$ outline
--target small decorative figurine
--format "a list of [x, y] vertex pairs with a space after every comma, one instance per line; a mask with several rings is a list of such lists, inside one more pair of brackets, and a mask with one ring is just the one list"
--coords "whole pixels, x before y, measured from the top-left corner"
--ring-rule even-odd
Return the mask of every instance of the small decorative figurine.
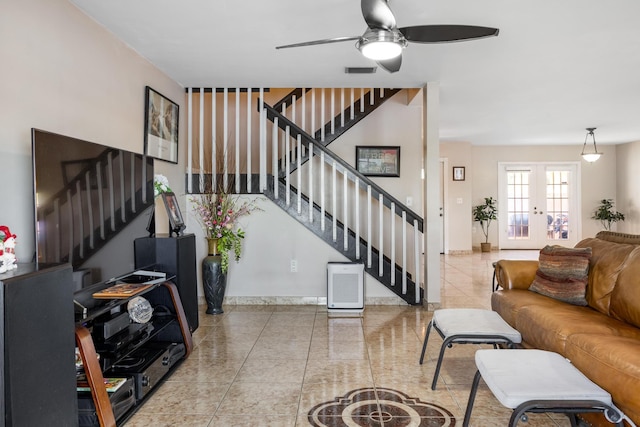
[[16, 235], [11, 233], [9, 228], [6, 226], [0, 226], [0, 238], [2, 241], [2, 246], [0, 249], [1, 252], [0, 257], [1, 262], [2, 260], [2, 265], [0, 265], [0, 273], [1, 273], [15, 269], [17, 269], [17, 260], [15, 254], [16, 239]]

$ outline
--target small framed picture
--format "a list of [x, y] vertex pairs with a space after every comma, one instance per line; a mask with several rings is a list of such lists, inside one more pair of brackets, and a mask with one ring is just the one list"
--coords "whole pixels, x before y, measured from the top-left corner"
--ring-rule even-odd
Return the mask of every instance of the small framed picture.
[[171, 234], [174, 232], [178, 235], [180, 235], [180, 232], [186, 227], [183, 220], [177, 200], [175, 194], [171, 192], [166, 192], [162, 194], [163, 201], [169, 218]]
[[388, 177], [400, 177], [400, 146], [356, 146], [356, 169], [365, 176]]
[[454, 166], [453, 169], [453, 181], [464, 181], [465, 179], [465, 167]]
[[144, 151], [147, 156], [172, 163], [178, 163], [178, 130], [179, 106], [175, 103], [150, 87], [146, 85], [145, 102], [145, 128]]

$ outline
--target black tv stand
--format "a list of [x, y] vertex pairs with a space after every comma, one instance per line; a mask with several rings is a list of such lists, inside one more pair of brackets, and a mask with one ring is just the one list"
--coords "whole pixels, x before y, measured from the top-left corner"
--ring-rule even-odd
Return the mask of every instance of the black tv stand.
[[[190, 354], [193, 348], [192, 338], [176, 285], [168, 280], [152, 285], [139, 293], [128, 298], [114, 299], [94, 299], [91, 295], [114, 284], [107, 282], [95, 285], [77, 292], [75, 298], [87, 310], [76, 310], [76, 319], [75, 336], [84, 371], [100, 426], [112, 427], [127, 420], [143, 403], [158, 384], [179, 366], [180, 362]], [[99, 333], [96, 324], [109, 316], [116, 316], [127, 312], [127, 303], [136, 296], [143, 296], [161, 314], [152, 318], [147, 332], [135, 337], [131, 340], [122, 339], [122, 334], [135, 333], [126, 328], [112, 338], [124, 342], [113, 349]], [[134, 378], [135, 404], [117, 419], [104, 383], [104, 376], [120, 376]], [[166, 370], [150, 380], [134, 373], [128, 373], [117, 368], [127, 356], [146, 351], [150, 353], [162, 347], [167, 351], [157, 351], [160, 365], [166, 366]], [[169, 358], [169, 363], [164, 363], [165, 357]]]

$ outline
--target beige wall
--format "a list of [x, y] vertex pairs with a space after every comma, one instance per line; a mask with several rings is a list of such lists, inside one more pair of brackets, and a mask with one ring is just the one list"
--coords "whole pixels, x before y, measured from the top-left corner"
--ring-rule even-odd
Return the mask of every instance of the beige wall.
[[[20, 262], [28, 262], [33, 257], [34, 247], [30, 128], [33, 127], [136, 152], [143, 152], [144, 95], [146, 84], [183, 106], [183, 88], [65, 0], [10, 0], [3, 3], [0, 15], [0, 55], [3, 64], [0, 85], [0, 157], [3, 161], [5, 185], [0, 216], [0, 224], [9, 225], [18, 238], [17, 255]], [[183, 182], [184, 156], [181, 152], [179, 165], [156, 161], [156, 171], [164, 174], [177, 184]], [[181, 144], [185, 142], [185, 110], [181, 108], [180, 126]]]
[[[448, 248], [450, 252], [467, 251], [479, 246], [484, 237], [478, 224], [473, 222], [471, 216], [471, 207], [481, 202], [486, 197], [498, 197], [498, 162], [570, 162], [580, 161], [581, 186], [580, 203], [582, 211], [581, 221], [582, 227], [580, 231], [582, 238], [595, 235], [601, 228], [598, 222], [590, 218], [599, 201], [604, 198], [617, 199], [617, 184], [627, 196], [621, 196], [619, 203], [625, 199], [629, 201], [625, 204], [620, 204], [620, 210], [624, 212], [623, 206], [633, 216], [635, 205], [635, 217], [617, 226], [619, 230], [640, 223], [638, 187], [628, 172], [616, 164], [616, 160], [626, 162], [629, 170], [631, 164], [637, 164], [640, 160], [640, 143], [601, 147], [605, 154], [596, 163], [590, 164], [580, 160], [580, 146], [472, 146], [468, 143], [449, 142], [441, 144], [441, 156], [447, 159], [449, 170], [444, 172], [447, 180], [449, 215], [449, 241]], [[451, 171], [452, 166], [466, 166], [466, 182], [452, 182]], [[498, 243], [498, 227], [492, 223], [489, 241]], [[616, 152], [624, 147], [623, 156]], [[618, 167], [617, 180], [614, 172]], [[463, 204], [457, 203], [461, 197]], [[628, 228], [630, 233], [633, 228]]]
[[[473, 147], [468, 142], [457, 142], [453, 143], [440, 143], [440, 155], [445, 161], [446, 169], [442, 172], [446, 181], [445, 208], [446, 213], [445, 226], [449, 230], [446, 234], [447, 238], [444, 249], [449, 253], [463, 253], [471, 251], [472, 245], [472, 200], [473, 176], [472, 172], [473, 158]], [[453, 167], [461, 167], [465, 167], [465, 181], [453, 181]]]

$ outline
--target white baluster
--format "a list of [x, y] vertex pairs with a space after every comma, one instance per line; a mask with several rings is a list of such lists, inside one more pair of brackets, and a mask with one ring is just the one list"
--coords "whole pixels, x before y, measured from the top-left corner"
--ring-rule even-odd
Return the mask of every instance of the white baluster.
[[199, 157], [199, 189], [200, 193], [204, 192], [204, 126], [205, 128], [204, 121], [204, 88], [201, 86], [199, 94], [199, 139], [198, 149]]
[[247, 187], [247, 192], [251, 193], [251, 187], [252, 166], [251, 162], [252, 142], [252, 130], [251, 121], [252, 123], [251, 107], [252, 89], [247, 87], [246, 108], [247, 127], [246, 132], [246, 151], [247, 163], [246, 167]]
[[308, 160], [309, 166], [308, 168], [309, 172], [308, 176], [309, 190], [309, 222], [313, 224], [313, 154], [314, 146], [311, 142], [309, 145], [309, 162]]
[[267, 189], [267, 140], [266, 110], [264, 109], [263, 100], [264, 89], [262, 87], [259, 89], [260, 107], [259, 106], [260, 114], [260, 182], [260, 191], [263, 192]]
[[240, 193], [240, 88], [235, 88], [236, 93], [235, 94], [235, 190], [236, 194]]
[[336, 164], [335, 160], [332, 164], [332, 236], [333, 242], [337, 242], [337, 198], [336, 191], [337, 193], [336, 172]]
[[[193, 155], [192, 150], [192, 131], [193, 123], [192, 114], [193, 116], [192, 108], [192, 104], [193, 92], [191, 86], [187, 90], [188, 99], [187, 106], [187, 115], [188, 119], [187, 128], [187, 178], [188, 176], [187, 185], [187, 189], [188, 193], [192, 193], [192, 177], [193, 173], [192, 166], [192, 159]], [[143, 185], [143, 190], [145, 190], [145, 186]]]
[[321, 150], [320, 157], [320, 175], [321, 173], [320, 182], [320, 196], [321, 214], [320, 218], [321, 224], [321, 229], [324, 233], [325, 229], [325, 198], [326, 194], [325, 187], [325, 153]]
[[384, 254], [383, 245], [384, 241], [383, 228], [384, 219], [383, 216], [384, 210], [383, 195], [381, 192], [379, 195], [379, 249], [378, 247], [379, 253], [379, 276], [382, 277], [384, 273]]
[[279, 119], [278, 117], [274, 117], [272, 129], [272, 171], [274, 190], [274, 196], [277, 200], [279, 197], [278, 174], [278, 139]]
[[331, 135], [335, 134], [335, 89], [331, 87], [331, 112], [330, 116], [331, 124]]
[[367, 264], [368, 268], [372, 268], [372, 247], [371, 243], [372, 237], [372, 192], [371, 187], [369, 184], [367, 187], [367, 249]]
[[287, 125], [285, 128], [285, 133], [284, 142], [285, 146], [284, 150], [285, 158], [285, 181], [286, 185], [285, 194], [286, 205], [289, 206], [290, 204], [290, 162], [291, 164], [290, 155], [291, 150], [290, 147], [290, 127]]
[[355, 241], [356, 259], [360, 259], [361, 256], [360, 251], [360, 219], [360, 190], [359, 179], [360, 178], [356, 177], [354, 187], [355, 212]]
[[[295, 124], [297, 124], [296, 117], [296, 97], [294, 94], [292, 97], [292, 105], [291, 103], [292, 110], [292, 114], [291, 121]], [[300, 156], [300, 152], [297, 147], [296, 148], [295, 152], [292, 153], [292, 157], [293, 156], [291, 160], [292, 162]], [[300, 193], [300, 191], [297, 192]]]
[[415, 303], [420, 303], [420, 277], [421, 265], [420, 258], [421, 254], [420, 247], [419, 231], [418, 226], [418, 222], [415, 218], [413, 223], [414, 231], [414, 239], [415, 273]]
[[402, 294], [406, 294], [407, 286], [407, 272], [406, 268], [407, 260], [407, 246], [406, 211], [402, 211], [402, 245], [403, 250], [402, 257]]
[[345, 117], [344, 113], [345, 109], [345, 88], [341, 88], [341, 114], [340, 112], [341, 118], [341, 127], [344, 127], [345, 123]]
[[321, 106], [320, 121], [321, 141], [324, 142], [325, 140], [325, 122], [326, 124], [325, 115], [325, 89], [322, 89], [321, 96]]
[[390, 272], [391, 282], [391, 286], [395, 286], [396, 281], [395, 266], [396, 255], [395, 232], [395, 227], [396, 223], [395, 214], [395, 203], [392, 201], [390, 209], [390, 216], [391, 234], [390, 243], [391, 247], [390, 250], [391, 268]]
[[351, 93], [350, 112], [350, 120], [354, 120], [355, 110], [355, 89], [353, 88], [351, 88]]
[[307, 132], [306, 125], [306, 91], [304, 87], [302, 90], [302, 109], [301, 116], [302, 114], [301, 123], [301, 128], [306, 132], [310, 134], [311, 134], [311, 132]]
[[222, 169], [223, 177], [223, 185], [224, 191], [228, 191], [228, 176], [227, 172], [228, 162], [228, 88], [224, 88], [223, 91], [223, 166], [222, 164], [223, 170]]
[[216, 116], [217, 112], [217, 95], [216, 88], [212, 88], [212, 96], [211, 94], [212, 102], [211, 110], [212, 120], [212, 131], [211, 138], [212, 142], [211, 163], [211, 192], [216, 193], [218, 185], [217, 180], [217, 120]]
[[301, 200], [302, 202], [302, 191], [301, 187], [302, 183], [301, 162], [301, 154], [300, 156], [302, 146], [301, 141], [301, 134], [298, 134], [297, 137], [297, 170], [296, 168], [297, 174], [297, 190], [298, 188], [297, 195], [297, 211], [300, 215], [302, 205]]
[[315, 119], [316, 93], [316, 89], [314, 88], [312, 89], [311, 90], [311, 129], [308, 133], [315, 139]]
[[343, 241], [343, 247], [344, 251], [348, 251], [348, 234], [349, 236], [348, 229], [348, 172], [345, 168], [343, 171], [343, 233], [344, 236]]

